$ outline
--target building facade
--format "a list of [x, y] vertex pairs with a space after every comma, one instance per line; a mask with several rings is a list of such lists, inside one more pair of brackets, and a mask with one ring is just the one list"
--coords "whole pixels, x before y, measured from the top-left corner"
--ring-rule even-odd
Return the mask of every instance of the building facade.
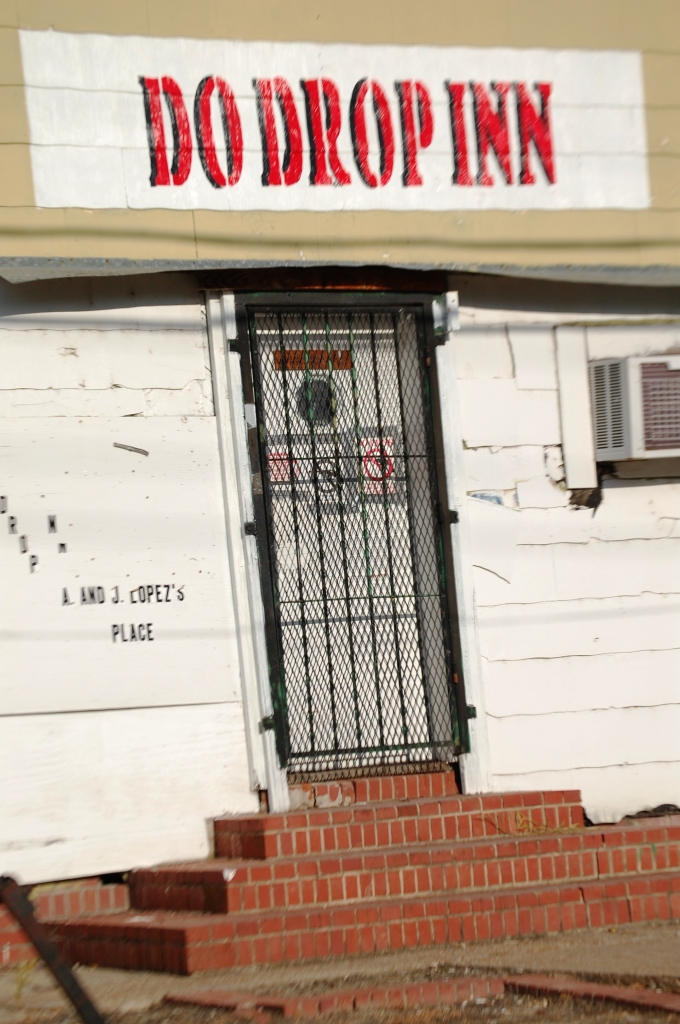
[[107, 10], [20, 2], [3, 9], [0, 240], [0, 492], [0, 725], [2, 756], [0, 868], [29, 882], [120, 872], [135, 866], [207, 855], [215, 816], [287, 806], [289, 780], [453, 765], [465, 792], [579, 788], [592, 822], [680, 801], [680, 586], [680, 92], [679, 15], [670, 3], [549, 4], [488, 2], [460, 11], [432, 0], [419, 5], [349, 2], [329, 10], [314, 4], [119, 4]]

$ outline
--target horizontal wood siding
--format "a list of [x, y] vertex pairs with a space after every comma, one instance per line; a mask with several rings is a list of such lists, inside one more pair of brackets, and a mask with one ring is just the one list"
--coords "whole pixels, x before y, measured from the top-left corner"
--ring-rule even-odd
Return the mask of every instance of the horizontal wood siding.
[[[605, 480], [598, 510], [571, 506], [562, 464], [554, 333], [544, 317], [462, 310], [463, 328], [454, 340], [478, 625], [493, 784], [497, 790], [555, 787], [581, 788], [591, 820], [616, 820], [624, 814], [668, 802], [680, 804], [680, 691], [677, 684], [680, 668], [680, 480]], [[678, 345], [678, 325], [594, 326], [586, 328], [590, 357], [660, 354]]]
[[[209, 819], [217, 815], [257, 809], [249, 774], [224, 518], [224, 510], [204, 311], [199, 292], [177, 280], [144, 288], [123, 281], [65, 285], [63, 300], [54, 285], [33, 288], [24, 308], [15, 298], [0, 307], [0, 416], [3, 450], [2, 491], [9, 505], [0, 518], [0, 748], [4, 752], [0, 769], [0, 868], [28, 882], [120, 871], [161, 860], [201, 857], [210, 853]], [[153, 642], [132, 642], [131, 626], [141, 623], [153, 622]], [[102, 588], [104, 600], [81, 606], [90, 586]], [[46, 515], [57, 514], [57, 533], [49, 533]], [[123, 624], [128, 642], [113, 635], [113, 626]], [[7, 527], [10, 513], [19, 521], [16, 536]], [[21, 554], [20, 535], [27, 537], [28, 552]], [[29, 556], [39, 559], [31, 574]], [[111, 601], [117, 585], [121, 602]]]

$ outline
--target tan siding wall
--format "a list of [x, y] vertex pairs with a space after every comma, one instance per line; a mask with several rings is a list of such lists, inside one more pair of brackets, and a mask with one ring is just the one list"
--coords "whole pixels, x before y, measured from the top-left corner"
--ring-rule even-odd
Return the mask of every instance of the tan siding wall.
[[[246, 4], [213, 0], [194, 6], [172, 0], [96, 5], [55, 0], [20, 0], [0, 6], [0, 253], [19, 256], [110, 256], [140, 259], [202, 259], [398, 263], [445, 266], [587, 264], [621, 266], [680, 265], [680, 109], [680, 7], [674, 2], [625, 0], [570, 3], [490, 0], [465, 7], [429, 0], [419, 3], [351, 0], [338, 6], [307, 0], [291, 5], [265, 0]], [[641, 211], [558, 212], [392, 213], [277, 214], [156, 211], [40, 211], [33, 207], [27, 125], [17, 33], [16, 28], [190, 37], [488, 46], [643, 49], [647, 103], [652, 208]]]

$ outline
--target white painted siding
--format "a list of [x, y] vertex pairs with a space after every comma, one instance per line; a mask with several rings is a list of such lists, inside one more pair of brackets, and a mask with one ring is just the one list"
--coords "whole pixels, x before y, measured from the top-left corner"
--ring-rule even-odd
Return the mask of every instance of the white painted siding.
[[[176, 283], [172, 292], [136, 293], [125, 284], [88, 286], [89, 295], [61, 298], [56, 286], [34, 287], [25, 308], [0, 304], [0, 493], [5, 497], [0, 514], [0, 796], [0, 873], [11, 873], [28, 882], [122, 870], [156, 861], [205, 856], [209, 851], [209, 823], [213, 816], [255, 809], [244, 728], [241, 681], [225, 530], [224, 505], [204, 308], [197, 290]], [[50, 532], [49, 515], [56, 516], [56, 532]]]
[[[580, 788], [591, 820], [613, 820], [646, 807], [680, 802], [680, 690], [677, 683], [680, 666], [680, 482], [671, 480], [605, 480], [598, 510], [571, 507], [564, 473], [553, 327], [544, 314], [512, 313], [461, 309], [462, 331], [451, 336], [458, 380], [442, 380], [442, 394], [457, 395], [470, 537], [466, 556], [473, 563], [477, 637], [480, 651], [492, 786], [495, 790], [542, 788]], [[585, 330], [590, 358], [661, 353], [678, 346], [678, 325], [595, 325]]]

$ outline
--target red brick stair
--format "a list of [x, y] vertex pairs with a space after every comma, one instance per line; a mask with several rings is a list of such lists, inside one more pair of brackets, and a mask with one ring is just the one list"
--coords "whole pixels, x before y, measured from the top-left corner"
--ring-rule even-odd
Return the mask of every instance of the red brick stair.
[[[29, 896], [39, 918], [44, 920], [59, 921], [85, 916], [99, 916], [119, 913], [129, 907], [129, 888], [122, 884], [102, 882], [99, 878], [86, 878], [38, 885], [29, 890]], [[0, 967], [10, 967], [36, 959], [36, 952], [26, 935], [5, 907], [0, 902]]]
[[415, 843], [463, 840], [486, 836], [512, 835], [525, 829], [562, 828], [583, 824], [584, 819], [578, 791], [557, 793], [534, 793], [475, 796], [447, 795], [362, 804], [325, 810], [296, 811], [281, 815], [252, 815], [219, 819], [215, 820], [215, 850], [219, 857], [262, 859], [385, 847]]
[[402, 897], [423, 896], [478, 890], [606, 880], [625, 874], [642, 875], [680, 869], [680, 828], [630, 828], [594, 829], [550, 836], [509, 838], [498, 841], [428, 844], [338, 854], [283, 858], [265, 862], [226, 860], [175, 865], [135, 871], [130, 880], [131, 902], [137, 908], [219, 913], [280, 909]]
[[[252, 815], [215, 821], [216, 859], [192, 864], [167, 865], [132, 872], [129, 879], [130, 912], [111, 916], [50, 922], [69, 957], [77, 962], [180, 973], [246, 964], [305, 959], [473, 939], [532, 934], [680, 916], [680, 819], [647, 819], [642, 823], [584, 828], [578, 792], [553, 792], [469, 797], [456, 794], [453, 774], [444, 773], [338, 783], [334, 792], [303, 794], [312, 806], [283, 815]], [[319, 798], [335, 801], [335, 806], [319, 807]]]

